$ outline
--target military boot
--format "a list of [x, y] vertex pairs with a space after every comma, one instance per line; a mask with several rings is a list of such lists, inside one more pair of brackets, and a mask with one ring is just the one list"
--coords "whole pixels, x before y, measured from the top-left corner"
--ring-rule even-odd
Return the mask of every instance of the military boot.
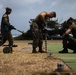
[[68, 49], [66, 48], [65, 50], [65, 48], [61, 51], [58, 52], [61, 53], [68, 53]]
[[37, 53], [36, 48], [33, 48], [32, 53]]
[[41, 46], [40, 48], [39, 46], [39, 52], [42, 53], [46, 53], [46, 51], [43, 51]]

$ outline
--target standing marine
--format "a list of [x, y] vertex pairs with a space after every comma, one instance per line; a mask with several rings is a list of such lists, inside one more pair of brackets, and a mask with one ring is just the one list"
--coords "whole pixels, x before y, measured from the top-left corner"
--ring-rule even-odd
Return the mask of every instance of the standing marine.
[[9, 43], [8, 46], [16, 46], [18, 45], [13, 45], [13, 39], [11, 31], [11, 29], [15, 29], [13, 25], [11, 25], [9, 19], [9, 15], [11, 14], [12, 10], [11, 8], [7, 7], [6, 10], [7, 11], [3, 14], [1, 22], [1, 29], [2, 41], [0, 43], [0, 47], [2, 45], [8, 40]]
[[32, 53], [37, 53], [37, 52], [36, 48], [39, 47], [39, 48], [38, 52], [43, 53], [46, 51], [43, 51], [42, 47], [43, 43], [43, 38], [42, 31], [45, 27], [46, 25], [46, 21], [49, 17], [50, 18], [56, 17], [56, 12], [41, 12], [40, 14], [36, 16], [36, 17], [33, 21], [30, 26], [31, 32], [32, 30], [33, 40], [33, 48]]

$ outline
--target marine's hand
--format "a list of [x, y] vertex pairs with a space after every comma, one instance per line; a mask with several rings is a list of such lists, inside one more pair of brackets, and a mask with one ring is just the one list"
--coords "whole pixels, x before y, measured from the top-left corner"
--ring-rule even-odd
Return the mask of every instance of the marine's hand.
[[17, 29], [12, 25], [10, 25], [10, 29]]

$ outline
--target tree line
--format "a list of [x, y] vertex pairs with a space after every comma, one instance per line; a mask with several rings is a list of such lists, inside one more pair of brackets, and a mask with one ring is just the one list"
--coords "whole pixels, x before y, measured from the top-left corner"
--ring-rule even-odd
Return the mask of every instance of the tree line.
[[[47, 32], [48, 36], [57, 35], [58, 35], [62, 36], [65, 31], [65, 28], [69, 28], [68, 27], [66, 24], [67, 21], [65, 21], [60, 24], [58, 21], [58, 20], [59, 19], [55, 20], [50, 19], [52, 20], [47, 20]], [[30, 29], [26, 32], [24, 33], [26, 34], [22, 34], [17, 37], [15, 37], [15, 39], [24, 40], [31, 40], [32, 38], [31, 30]], [[43, 31], [43, 36], [46, 36], [44, 35], [45, 33], [43, 29]], [[76, 19], [74, 19], [75, 23], [76, 25]]]

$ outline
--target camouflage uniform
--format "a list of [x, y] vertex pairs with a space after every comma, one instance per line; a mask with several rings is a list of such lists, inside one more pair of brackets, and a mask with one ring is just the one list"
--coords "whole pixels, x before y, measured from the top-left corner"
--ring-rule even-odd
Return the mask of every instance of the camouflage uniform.
[[9, 26], [7, 27], [11, 26], [9, 22], [9, 17], [6, 13], [2, 16], [1, 27], [1, 31], [2, 39], [2, 43], [0, 43], [0, 45], [3, 45], [6, 41], [7, 39], [9, 42], [9, 46], [12, 46], [13, 44], [13, 40], [12, 36], [11, 31], [7, 30], [9, 29], [4, 26]]
[[[73, 18], [69, 18], [67, 21], [67, 24], [65, 25], [68, 25], [67, 29], [64, 34], [63, 37], [63, 50], [61, 51], [58, 52], [60, 53], [68, 53], [68, 48], [73, 50], [74, 52], [72, 53], [76, 53], [76, 26], [74, 22]], [[71, 32], [72, 36], [69, 35]]]
[[36, 51], [37, 46], [38, 46], [39, 34], [39, 30], [38, 25], [34, 22], [32, 22], [31, 27], [33, 39], [33, 51], [31, 51], [35, 53]]
[[[68, 28], [70, 29], [71, 29], [71, 30], [73, 37], [68, 35], [64, 35], [63, 38], [63, 44], [64, 52], [68, 51], [67, 50], [67, 48], [74, 50], [75, 54], [76, 52], [76, 25], [72, 25]], [[67, 41], [68, 41], [68, 42], [67, 43]]]
[[[44, 21], [42, 21], [40, 15], [38, 15], [34, 20], [30, 26], [32, 26], [29, 28], [31, 28], [33, 36], [33, 49], [32, 53], [36, 53], [36, 51], [37, 53], [36, 48], [39, 47], [39, 52], [43, 53], [41, 52], [43, 52], [42, 48], [43, 42], [42, 30], [43, 30], [45, 26], [45, 23], [46, 17]], [[46, 15], [48, 14], [46, 13], [45, 11]]]

